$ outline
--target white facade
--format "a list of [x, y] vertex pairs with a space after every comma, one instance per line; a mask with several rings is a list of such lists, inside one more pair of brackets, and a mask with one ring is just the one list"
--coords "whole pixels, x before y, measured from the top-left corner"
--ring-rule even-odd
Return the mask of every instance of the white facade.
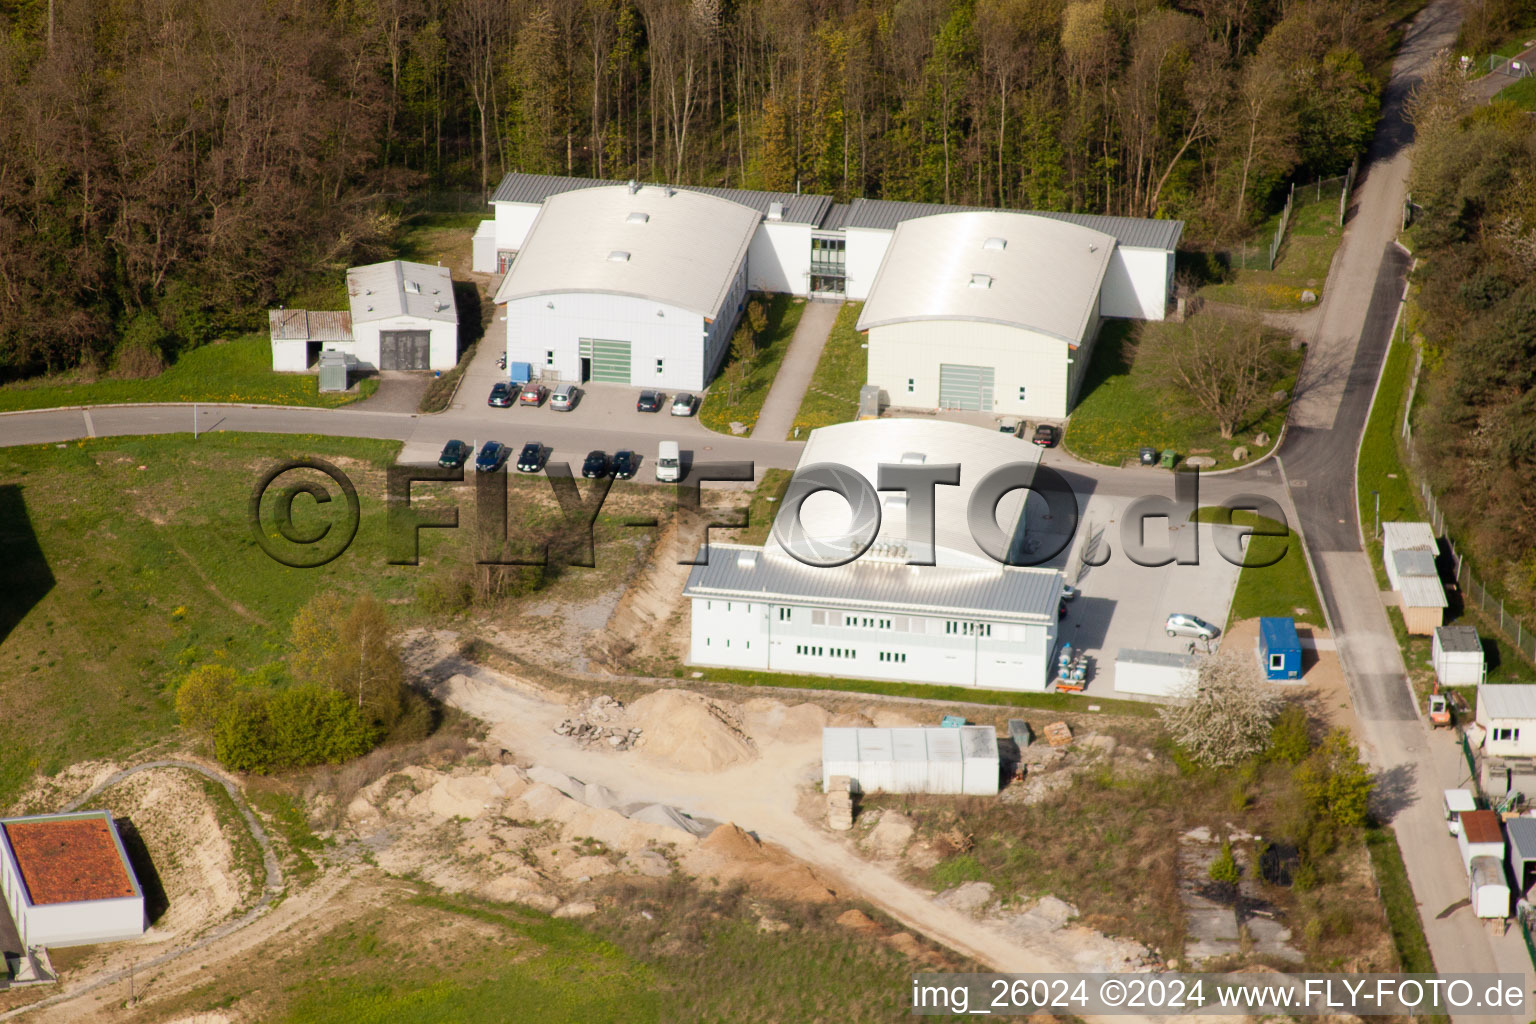
[[808, 295], [810, 282], [811, 224], [764, 220], [755, 232], [748, 251], [747, 268], [748, 288], [753, 291], [791, 294], [801, 296]]
[[1107, 267], [1100, 298], [1100, 314], [1106, 317], [1145, 320], [1161, 320], [1165, 318], [1169, 300], [1172, 294], [1175, 268], [1175, 253], [1169, 250], [1140, 248], [1117, 245]]
[[1507, 883], [1502, 858], [1480, 856], [1473, 860], [1469, 867], [1469, 878], [1472, 907], [1475, 916], [1484, 919], [1503, 919], [1509, 917], [1511, 893]]
[[[700, 314], [674, 305], [622, 295], [591, 293], [568, 293], [536, 296], [506, 303], [508, 362], [527, 361], [544, 380], [583, 381], [582, 340], [627, 342], [630, 347], [630, 383], [635, 386], [690, 390], [702, 389], [725, 356], [735, 318], [707, 323]], [[737, 307], [745, 298], [745, 277], [741, 274], [731, 294]]]
[[1058, 339], [1032, 331], [993, 323], [948, 320], [942, 321], [913, 321], [872, 328], [869, 333], [867, 382], [882, 388], [882, 403], [899, 408], [939, 408], [942, 365], [953, 364], [988, 367], [993, 371], [992, 408], [980, 411], [1031, 418], [1064, 419], [1077, 399], [1090, 359], [1098, 328], [1075, 349]]
[[1432, 644], [1432, 662], [1438, 682], [1445, 686], [1479, 685], [1485, 681], [1486, 669], [1484, 654], [1476, 629], [1469, 626], [1443, 626], [1435, 629]]
[[494, 202], [496, 250], [503, 253], [515, 253], [521, 250], [527, 239], [528, 234], [541, 208], [543, 203]]
[[1502, 834], [1499, 816], [1494, 811], [1473, 811], [1460, 814], [1462, 827], [1457, 836], [1458, 845], [1465, 869], [1470, 874], [1474, 862], [1481, 858], [1493, 858], [1502, 869], [1506, 848]]
[[494, 273], [498, 271], [497, 254], [497, 222], [493, 219], [480, 222], [472, 239], [472, 270], [481, 273]]
[[1198, 676], [1198, 667], [1194, 658], [1187, 655], [1128, 649], [1122, 649], [1117, 654], [1115, 662], [1114, 688], [1116, 692], [1167, 698], [1179, 698], [1187, 695], [1195, 684]]
[[846, 243], [846, 298], [851, 301], [862, 301], [868, 298], [891, 243], [895, 229], [858, 228], [849, 226], [845, 231]]
[[354, 341], [350, 343], [340, 342], [327, 342], [322, 345], [322, 350], [334, 350], [353, 355], [358, 361], [360, 370], [377, 370], [383, 368], [384, 360], [381, 352], [383, 335], [387, 332], [426, 332], [429, 336], [429, 358], [426, 370], [450, 370], [456, 365], [458, 357], [458, 324], [430, 321], [407, 315], [400, 316], [354, 324]]
[[272, 342], [273, 370], [279, 372], [305, 372], [309, 366], [308, 350], [309, 342], [302, 340], [282, 340], [274, 339]]
[[829, 791], [832, 776], [849, 776], [857, 793], [882, 792], [985, 795], [995, 795], [1000, 789], [1000, 766], [996, 734], [990, 726], [969, 726], [958, 729], [937, 727], [898, 729], [864, 728], [824, 728], [823, 733], [822, 784]]
[[[24, 947], [57, 947], [125, 940], [140, 937], [146, 929], [145, 900], [124, 852], [114, 824], [105, 812], [86, 812], [77, 814], [40, 816], [0, 821], [0, 891], [9, 907]], [[129, 896], [71, 901], [34, 901], [21, 860], [12, 845], [7, 830], [7, 826], [41, 822], [90, 821], [94, 819], [104, 820], [132, 892]]]
[[268, 311], [274, 370], [294, 372], [306, 371], [321, 351], [337, 351], [353, 357], [359, 370], [449, 370], [458, 361], [458, 318], [449, 269], [399, 260], [348, 269], [346, 276], [350, 311], [311, 311], [280, 309]]
[[1478, 687], [1475, 720], [1486, 732], [1482, 750], [1488, 757], [1536, 757], [1536, 684], [1483, 684]]

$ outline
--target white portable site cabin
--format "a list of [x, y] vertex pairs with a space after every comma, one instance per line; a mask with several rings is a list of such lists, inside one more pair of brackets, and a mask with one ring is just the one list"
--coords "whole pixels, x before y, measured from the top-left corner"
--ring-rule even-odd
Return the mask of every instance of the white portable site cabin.
[[1476, 628], [1471, 626], [1439, 626], [1434, 631], [1432, 646], [1432, 662], [1438, 682], [1443, 686], [1481, 685], [1486, 677], [1486, 666], [1483, 648]]
[[1475, 722], [1487, 732], [1482, 747], [1487, 758], [1525, 757], [1536, 756], [1536, 684], [1484, 684], [1478, 686], [1475, 715]]
[[1482, 857], [1493, 857], [1502, 865], [1505, 855], [1505, 844], [1500, 816], [1492, 810], [1475, 810], [1459, 814], [1461, 825], [1457, 838], [1465, 869], [1470, 872], [1473, 860]]
[[1454, 837], [1461, 833], [1460, 815], [1476, 810], [1476, 801], [1471, 791], [1464, 789], [1450, 789], [1443, 791], [1443, 807], [1449, 833]]
[[1195, 657], [1185, 654], [1159, 652], [1133, 649], [1121, 649], [1116, 655], [1114, 681], [1115, 692], [1174, 699], [1180, 698], [1188, 694], [1198, 679], [1198, 664]]
[[832, 776], [845, 775], [852, 779], [854, 792], [923, 792], [941, 794], [996, 795], [1000, 785], [1000, 768], [996, 733], [990, 726], [970, 726], [959, 728], [824, 728], [823, 735], [822, 787], [828, 787]]
[[1484, 919], [1506, 919], [1510, 913], [1510, 890], [1506, 880], [1503, 859], [1490, 856], [1478, 856], [1471, 861], [1469, 867], [1469, 880], [1471, 901], [1475, 916]]

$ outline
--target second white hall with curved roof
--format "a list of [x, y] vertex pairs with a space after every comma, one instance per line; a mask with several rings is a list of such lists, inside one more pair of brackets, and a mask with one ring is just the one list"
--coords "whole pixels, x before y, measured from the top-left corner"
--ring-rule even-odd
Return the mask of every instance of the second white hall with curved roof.
[[1021, 213], [975, 211], [939, 214], [905, 221], [898, 226], [857, 325], [868, 334], [868, 383], [882, 389], [882, 403], [895, 407], [960, 409], [1041, 418], [1065, 418], [1077, 398], [1101, 321], [1101, 292], [1116, 243], [1114, 236], [1069, 222]]
[[702, 389], [727, 353], [730, 336], [745, 304], [747, 287], [746, 255], [761, 218], [756, 210], [716, 196], [659, 186], [621, 185], [574, 190], [546, 198], [520, 252], [497, 292], [495, 302], [506, 306], [509, 357], [531, 362], [544, 381], [595, 381], [680, 389]]

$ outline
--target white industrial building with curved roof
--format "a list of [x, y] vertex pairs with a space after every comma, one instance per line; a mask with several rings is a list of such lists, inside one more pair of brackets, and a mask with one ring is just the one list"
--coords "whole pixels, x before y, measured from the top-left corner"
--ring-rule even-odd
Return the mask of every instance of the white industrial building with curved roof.
[[701, 389], [722, 361], [747, 294], [747, 253], [761, 218], [756, 210], [717, 196], [657, 186], [614, 185], [558, 193], [543, 200], [517, 258], [498, 289], [495, 301], [506, 308], [509, 360], [530, 362], [545, 380], [616, 382], [648, 387]]
[[1022, 213], [973, 211], [938, 214], [904, 221], [897, 227], [857, 326], [868, 333], [868, 383], [883, 389], [882, 401], [897, 407], [960, 409], [1031, 417], [1064, 418], [1077, 398], [1101, 320], [1101, 292], [1115, 247], [1115, 237], [1078, 224]]
[[[798, 469], [829, 462], [856, 471], [876, 488], [880, 464], [960, 465], [959, 484], [936, 487], [932, 559], [908, 541], [905, 494], [895, 490], [882, 493], [880, 528], [866, 554], [842, 566], [807, 565], [785, 550], [778, 530], [763, 547], [710, 543], [706, 563], [692, 567], [684, 592], [691, 605], [690, 661], [694, 664], [1010, 690], [1045, 690], [1049, 684], [1063, 580], [1057, 570], [1006, 565], [988, 555], [969, 529], [971, 499], [983, 477], [1008, 465], [1031, 475], [1040, 451], [996, 431], [959, 423], [908, 419], [882, 419], [835, 425], [811, 432]], [[835, 494], [823, 491], [804, 500], [799, 519], [808, 535], [829, 539], [849, 531], [849, 504]], [[993, 515], [1011, 551], [1024, 547], [1025, 491], [1014, 489], [997, 502]], [[916, 557], [933, 564], [909, 565]]]

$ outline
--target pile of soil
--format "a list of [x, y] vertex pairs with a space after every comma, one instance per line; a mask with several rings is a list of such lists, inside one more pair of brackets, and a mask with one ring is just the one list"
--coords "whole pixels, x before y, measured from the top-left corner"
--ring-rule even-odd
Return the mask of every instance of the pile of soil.
[[775, 845], [763, 843], [734, 824], [725, 824], [716, 829], [685, 857], [685, 865], [690, 872], [701, 877], [712, 877], [722, 882], [742, 882], [773, 897], [813, 903], [835, 902], [836, 894], [812, 869]]
[[743, 703], [742, 708], [753, 735], [760, 744], [772, 742], [791, 744], [820, 741], [823, 729], [829, 724], [830, 715], [824, 708], [808, 702], [789, 706], [771, 698], [753, 698]]
[[758, 749], [746, 732], [737, 711], [729, 705], [684, 690], [664, 689], [643, 696], [629, 706], [629, 724], [642, 730], [639, 748], [650, 757], [687, 771], [717, 771], [758, 757]]

